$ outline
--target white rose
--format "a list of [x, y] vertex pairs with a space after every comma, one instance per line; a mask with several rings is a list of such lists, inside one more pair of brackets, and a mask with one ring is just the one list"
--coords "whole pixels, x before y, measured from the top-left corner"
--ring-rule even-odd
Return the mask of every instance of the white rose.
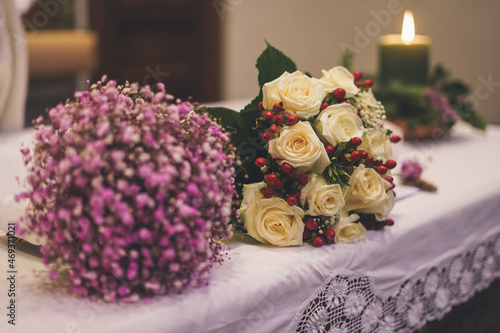
[[304, 207], [306, 202], [308, 206], [306, 213], [312, 216], [316, 216], [320, 215], [327, 216], [333, 216], [339, 212], [344, 207], [345, 203], [341, 186], [338, 184], [327, 184], [325, 179], [322, 175], [313, 174], [308, 182], [301, 192], [301, 196], [300, 200], [303, 207]]
[[271, 244], [277, 246], [283, 246], [302, 245], [302, 240], [304, 228], [304, 224], [302, 220], [305, 214], [302, 209], [297, 206], [291, 206], [284, 200], [278, 197], [264, 198], [259, 190], [266, 185], [263, 183], [254, 183], [256, 184], [245, 185], [243, 192], [244, 197], [240, 211], [241, 217], [247, 230], [249, 235], [264, 244]]
[[321, 79], [315, 79], [318, 83], [322, 84], [326, 92], [329, 93], [333, 92], [335, 89], [340, 88], [344, 89], [346, 92], [346, 98], [352, 97], [358, 93], [360, 89], [355, 85], [353, 76], [346, 68], [341, 66], [338, 66], [333, 68], [328, 71], [322, 70], [323, 76]]
[[360, 223], [354, 223], [354, 221], [359, 220], [359, 215], [355, 214], [348, 215], [347, 211], [342, 210], [340, 216], [340, 220], [334, 225], [335, 237], [335, 244], [341, 244], [352, 243], [365, 238], [367, 233], [365, 227]]
[[364, 105], [367, 106], [369, 106], [376, 107], [379, 103], [375, 97], [371, 88], [366, 91], [360, 93], [359, 96], [359, 102]]
[[316, 119], [314, 124], [321, 139], [326, 141], [333, 145], [337, 145], [340, 142], [345, 142], [354, 137], [362, 137], [364, 129], [361, 119], [357, 115], [357, 111], [349, 104], [346, 103], [342, 104], [331, 105], [323, 110]]
[[390, 158], [391, 154], [391, 146], [389, 137], [386, 134], [385, 130], [377, 129], [368, 129], [363, 135], [362, 139], [362, 143], [360, 146], [360, 148], [366, 151], [375, 159], [386, 160]]
[[269, 142], [268, 151], [272, 158], [276, 160], [280, 165], [286, 162], [295, 168], [298, 174], [304, 173], [312, 170], [314, 173], [322, 173], [330, 163], [330, 159], [323, 145], [317, 136], [309, 122], [299, 122], [292, 126], [286, 126], [281, 129], [279, 137], [274, 139]]
[[354, 170], [350, 180], [350, 187], [346, 187], [345, 202], [346, 200], [345, 209], [348, 211], [355, 211], [359, 213], [371, 213], [375, 214], [378, 220], [383, 220], [390, 211], [394, 205], [394, 196], [392, 191], [386, 191], [391, 187], [390, 183], [385, 180], [372, 168], [367, 168], [362, 164]]
[[243, 216], [245, 212], [252, 203], [263, 197], [261, 190], [267, 186], [265, 182], [260, 182], [258, 183], [244, 184], [243, 186], [242, 193], [243, 199], [241, 203], [239, 211], [241, 216]]
[[284, 108], [288, 114], [294, 114], [300, 119], [307, 119], [319, 113], [321, 104], [326, 95], [326, 93], [322, 85], [298, 71], [291, 74], [287, 72], [284, 73], [278, 78], [263, 85], [263, 107], [268, 110], [272, 109], [274, 104], [282, 102]]

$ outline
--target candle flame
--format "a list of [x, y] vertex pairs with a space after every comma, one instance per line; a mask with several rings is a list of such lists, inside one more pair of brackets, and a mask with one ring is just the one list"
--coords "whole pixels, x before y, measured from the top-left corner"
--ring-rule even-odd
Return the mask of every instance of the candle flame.
[[403, 43], [408, 44], [410, 44], [415, 38], [415, 29], [413, 15], [411, 11], [405, 11], [404, 16], [402, 29], [402, 33], [401, 35]]

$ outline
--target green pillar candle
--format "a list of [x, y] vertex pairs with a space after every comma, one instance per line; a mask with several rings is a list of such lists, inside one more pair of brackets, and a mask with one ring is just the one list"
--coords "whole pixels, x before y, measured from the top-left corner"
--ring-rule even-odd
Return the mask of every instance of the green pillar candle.
[[414, 40], [408, 43], [403, 42], [401, 35], [392, 34], [383, 36], [379, 39], [379, 46], [380, 78], [381, 83], [386, 84], [391, 80], [397, 80], [405, 83], [416, 84], [423, 84], [426, 82], [429, 68], [429, 53], [431, 42], [429, 37], [416, 34]]

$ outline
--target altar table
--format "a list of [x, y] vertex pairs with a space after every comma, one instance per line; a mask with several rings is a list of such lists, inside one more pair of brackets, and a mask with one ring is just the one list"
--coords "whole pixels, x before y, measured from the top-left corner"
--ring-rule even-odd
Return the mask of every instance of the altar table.
[[[109, 333], [220, 332], [412, 332], [424, 326], [427, 321], [439, 319], [455, 305], [466, 301], [478, 291], [486, 288], [500, 275], [500, 126], [490, 125], [484, 134], [459, 123], [449, 136], [417, 144], [399, 143], [396, 152], [398, 161], [411, 157], [421, 158], [426, 166], [423, 177], [438, 187], [437, 193], [416, 192], [403, 187], [391, 215], [396, 224], [381, 231], [369, 231], [365, 240], [348, 245], [330, 245], [319, 248], [310, 246], [281, 248], [261, 245], [241, 235], [227, 242], [227, 256], [222, 265], [213, 265], [209, 286], [190, 289], [181, 294], [153, 298], [150, 302], [133, 304], [107, 304], [83, 299], [67, 293], [64, 282], [53, 284], [49, 282], [38, 248], [26, 242], [17, 245], [16, 326], [7, 324], [7, 236], [0, 236], [0, 332], [75, 332]], [[24, 174], [19, 148], [21, 142], [28, 142], [33, 130], [0, 133], [0, 200], [21, 190], [15, 178]]]

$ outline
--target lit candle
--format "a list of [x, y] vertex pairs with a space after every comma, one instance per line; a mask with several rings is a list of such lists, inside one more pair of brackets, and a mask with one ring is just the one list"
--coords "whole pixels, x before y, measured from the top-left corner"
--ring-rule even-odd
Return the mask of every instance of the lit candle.
[[412, 13], [406, 10], [404, 14], [403, 26], [401, 35], [393, 34], [382, 36], [379, 41], [380, 81], [385, 84], [392, 80], [396, 80], [407, 83], [422, 84], [426, 83], [429, 66], [429, 52], [431, 42], [429, 36], [415, 35], [415, 27]]

